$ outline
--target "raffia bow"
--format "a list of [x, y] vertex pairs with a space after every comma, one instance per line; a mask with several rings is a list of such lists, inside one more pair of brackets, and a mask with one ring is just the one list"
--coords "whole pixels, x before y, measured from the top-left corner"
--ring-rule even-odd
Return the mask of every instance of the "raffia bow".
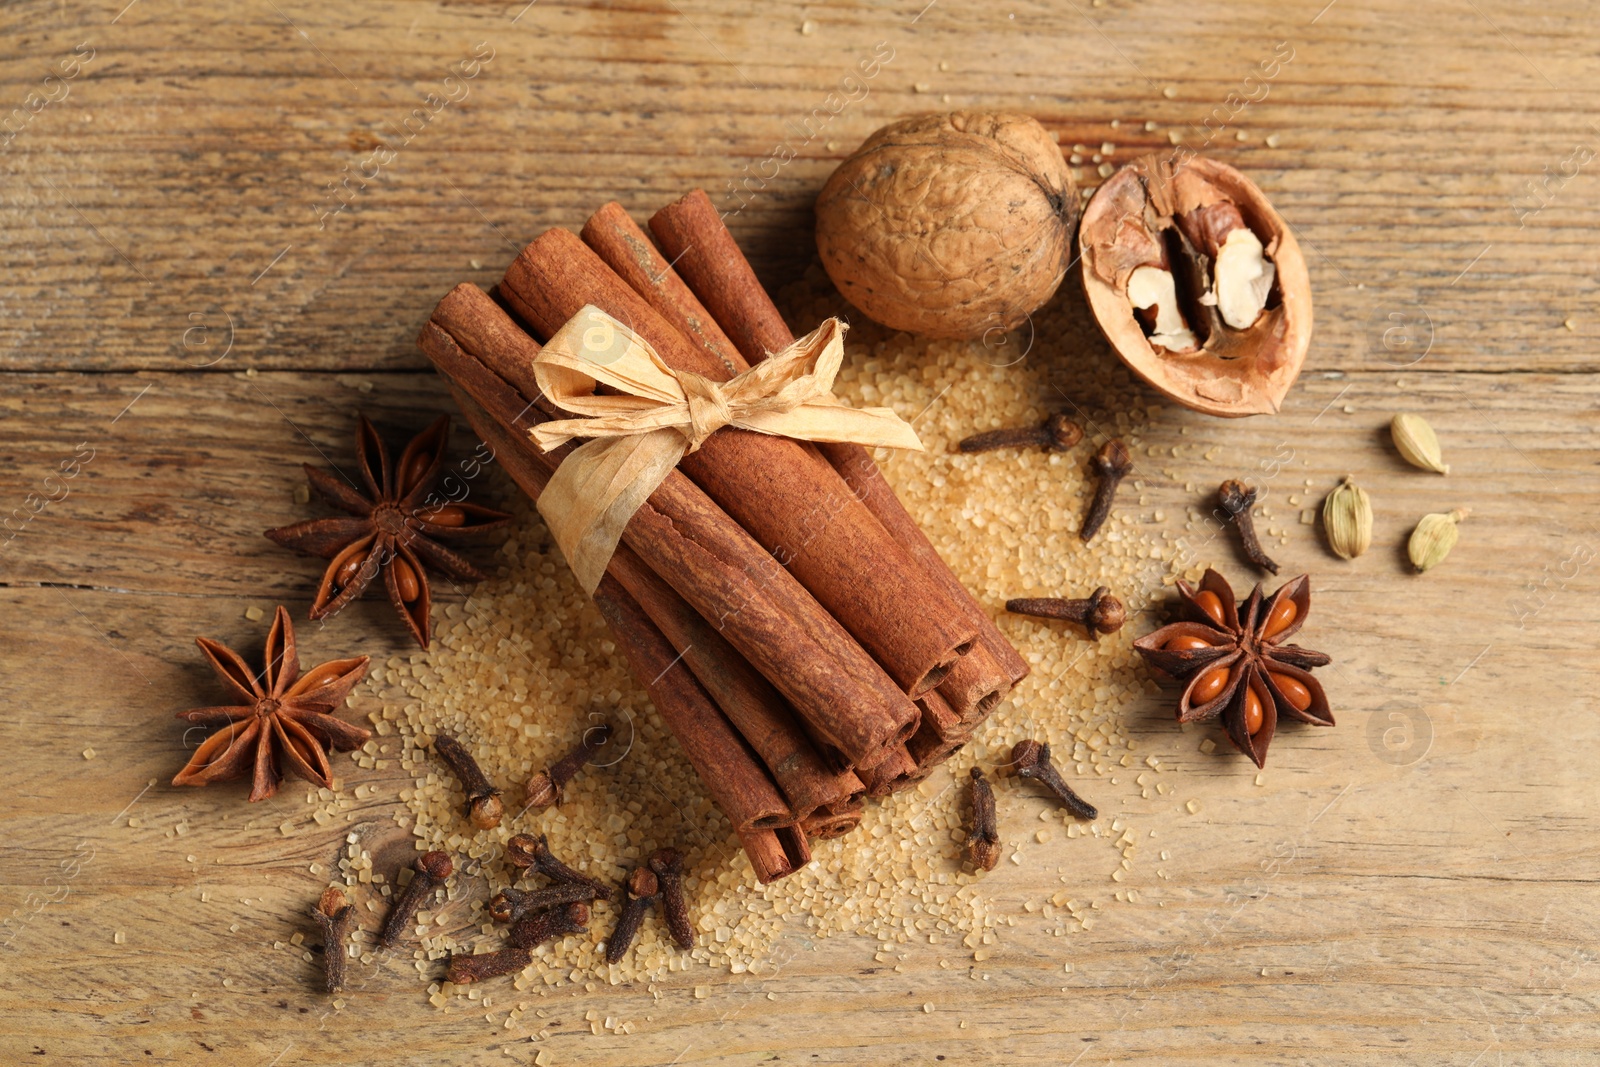
[[[586, 305], [548, 341], [532, 368], [541, 390], [560, 409], [584, 417], [547, 422], [530, 431], [535, 443], [546, 452], [578, 437], [590, 439], [565, 457], [537, 501], [538, 509], [585, 591], [594, 592], [630, 518], [687, 453], [697, 450], [717, 429], [727, 426], [810, 441], [842, 442], [923, 450], [914, 430], [889, 408], [848, 408], [830, 392], [842, 360], [845, 324], [832, 317], [810, 334], [725, 383], [668, 367], [646, 340], [598, 308]], [[594, 391], [603, 384], [621, 395], [599, 395]]]

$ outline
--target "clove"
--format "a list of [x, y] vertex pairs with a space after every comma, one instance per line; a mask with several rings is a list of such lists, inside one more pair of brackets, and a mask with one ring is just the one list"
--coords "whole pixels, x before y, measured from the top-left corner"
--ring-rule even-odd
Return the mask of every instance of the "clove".
[[429, 851], [416, 859], [413, 868], [414, 875], [392, 907], [386, 919], [378, 941], [379, 947], [389, 947], [405, 932], [422, 903], [432, 896], [434, 889], [452, 874], [453, 866], [450, 856], [442, 851]]
[[594, 886], [582, 882], [562, 883], [536, 890], [528, 891], [507, 887], [490, 900], [487, 910], [493, 920], [505, 923], [515, 923], [527, 917], [567, 904], [593, 902], [597, 894]]
[[1125, 444], [1119, 439], [1110, 439], [1098, 450], [1091, 463], [1100, 476], [1096, 494], [1084, 519], [1080, 532], [1080, 539], [1086, 543], [1093, 539], [1109, 515], [1117, 488], [1121, 481], [1132, 469], [1131, 457]]
[[343, 990], [347, 955], [345, 944], [355, 920], [355, 910], [339, 887], [328, 887], [311, 913], [323, 936], [323, 961], [326, 992], [333, 994]]
[[1051, 760], [1049, 744], [1028, 739], [1018, 742], [1011, 753], [1012, 766], [1017, 776], [1038, 781], [1052, 791], [1075, 817], [1087, 820], [1095, 820], [1098, 816], [1097, 809], [1077, 795], [1063, 779]]
[[1118, 597], [1111, 595], [1108, 587], [1100, 586], [1086, 599], [1032, 598], [1013, 599], [1006, 602], [1006, 611], [1030, 616], [1070, 621], [1084, 626], [1090, 636], [1097, 637], [1117, 631], [1123, 626], [1126, 619], [1125, 607]]
[[608, 740], [612, 731], [609, 723], [602, 723], [585, 731], [578, 745], [554, 764], [533, 777], [527, 785], [525, 799], [528, 807], [541, 809], [560, 803], [565, 785], [589, 759], [595, 750], [603, 746]]
[[1236, 480], [1229, 479], [1219, 486], [1218, 497], [1221, 507], [1235, 523], [1238, 529], [1244, 554], [1251, 563], [1275, 575], [1279, 572], [1279, 565], [1266, 554], [1262, 548], [1253, 524], [1252, 508], [1257, 498], [1257, 491]]
[[473, 955], [467, 954], [450, 956], [444, 981], [458, 985], [469, 984], [491, 978], [518, 973], [532, 963], [532, 949], [511, 947], [490, 953]]
[[645, 865], [634, 870], [624, 884], [624, 900], [616, 926], [607, 942], [606, 957], [608, 963], [618, 963], [636, 938], [646, 913], [659, 896], [659, 884], [656, 874]]
[[546, 835], [533, 836], [526, 834], [516, 834], [506, 842], [505, 851], [507, 861], [516, 867], [545, 875], [557, 883], [581, 884], [591, 889], [595, 898], [611, 901], [615, 899], [615, 890], [611, 885], [578, 872], [561, 861], [550, 852]]
[[591, 914], [588, 904], [574, 901], [561, 908], [541, 913], [521, 920], [512, 926], [508, 935], [508, 941], [516, 948], [531, 949], [554, 938], [581, 931], [587, 927]]
[[433, 742], [434, 750], [459, 779], [466, 794], [465, 814], [472, 825], [479, 830], [491, 829], [499, 825], [503, 816], [503, 805], [500, 799], [500, 791], [489, 782], [471, 753], [457, 740], [446, 735], [438, 735]]
[[987, 871], [995, 869], [1000, 857], [1000, 848], [994, 795], [990, 784], [979, 767], [973, 767], [970, 772], [971, 782], [971, 800], [973, 815], [973, 828], [966, 841], [966, 859], [974, 868]]
[[1037, 427], [1005, 428], [972, 435], [958, 443], [958, 450], [963, 453], [978, 453], [1013, 447], [1042, 447], [1051, 452], [1065, 452], [1080, 442], [1083, 435], [1080, 427], [1061, 413], [1052, 415]]
[[694, 945], [694, 936], [683, 888], [682, 877], [682, 856], [676, 849], [662, 848], [652, 853], [648, 860], [648, 865], [656, 877], [659, 886], [662, 909], [666, 924], [674, 942], [680, 949], [689, 950]]

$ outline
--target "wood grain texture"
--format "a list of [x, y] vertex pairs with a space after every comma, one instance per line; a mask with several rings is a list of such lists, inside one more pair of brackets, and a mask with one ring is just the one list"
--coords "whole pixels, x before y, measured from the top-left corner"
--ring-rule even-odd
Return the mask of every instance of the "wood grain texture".
[[[1588, 1064], [1600, 1039], [1594, 784], [1600, 411], [1600, 251], [1593, 161], [1562, 182], [1576, 150], [1595, 149], [1593, 11], [1577, 4], [1120, 0], [752, 5], [716, 0], [210, 4], [36, 1], [0, 6], [0, 516], [14, 515], [0, 551], [0, 749], [10, 754], [0, 807], [0, 1058], [8, 1063], [471, 1064], [553, 1064], [972, 1063]], [[1211, 144], [1271, 195], [1306, 247], [1318, 321], [1307, 369], [1280, 416], [1226, 424], [1169, 410], [1144, 442], [1142, 522], [1179, 514], [1224, 475], [1270, 470], [1326, 488], [1357, 461], [1378, 509], [1378, 548], [1348, 567], [1297, 533], [1279, 562], [1315, 575], [1317, 633], [1341, 725], [1278, 737], [1262, 787], [1172, 724], [1167, 699], [1151, 699], [1126, 727], [1182, 787], [1181, 798], [1095, 794], [1107, 812], [1158, 830], [1129, 880], [1137, 901], [1111, 901], [1114, 850], [1062, 847], [1060, 866], [1002, 864], [988, 883], [1008, 921], [980, 961], [963, 945], [919, 945], [876, 959], [874, 943], [788, 934], [760, 974], [674, 974], [647, 988], [569, 985], [546, 999], [548, 1039], [505, 1027], [503, 1010], [431, 1009], [408, 961], [353, 969], [346, 1010], [328, 1014], [312, 962], [261, 947], [295, 934], [349, 832], [387, 868], [412, 849], [392, 818], [403, 773], [364, 772], [375, 791], [343, 826], [279, 828], [289, 809], [165, 785], [183, 760], [176, 711], [211, 699], [195, 633], [254, 649], [264, 628], [242, 612], [282, 601], [302, 617], [321, 567], [275, 548], [259, 532], [306, 513], [292, 498], [301, 462], [347, 464], [357, 408], [397, 440], [449, 404], [413, 340], [437, 299], [459, 280], [489, 285], [525, 241], [617, 198], [639, 219], [698, 184], [731, 209], [729, 185], [759, 174], [729, 225], [770, 287], [798, 279], [811, 263], [810, 202], [831, 168], [874, 128], [911, 111], [967, 105], [1033, 112], [1094, 172], [1103, 142], [1117, 164], [1178, 134], [1186, 144], [1282, 41], [1294, 55]], [[330, 631], [301, 627], [307, 662], [359, 648], [380, 659], [407, 649], [382, 600], [362, 600]], [[1414, 579], [1393, 546], [1417, 515], [1465, 503], [1475, 509], [1448, 564]], [[1387, 449], [1383, 425], [1401, 406], [1426, 414], [1448, 444], [1448, 479], [1414, 473]], [[405, 144], [393, 131], [482, 41], [494, 57]], [[1106, 900], [1088, 929], [1053, 937], [1030, 906], [1060, 891]], [[1036, 374], [1041, 404], [1093, 380], [1080, 366], [1108, 355], [1054, 350]], [[383, 138], [396, 156], [319, 229], [328, 184], [360, 170]], [[881, 41], [895, 50], [862, 96], [829, 115], [826, 99]], [[1002, 790], [1001, 825], [1027, 825], [1037, 803]], [[587, 1012], [634, 1022], [634, 1034], [590, 1033]], [[1265, 492], [1282, 525], [1296, 518], [1271, 480]], [[61, 65], [85, 42], [95, 55], [68, 78]], [[1078, 501], [1033, 501], [1032, 524]], [[796, 158], [766, 168], [780, 143]]]

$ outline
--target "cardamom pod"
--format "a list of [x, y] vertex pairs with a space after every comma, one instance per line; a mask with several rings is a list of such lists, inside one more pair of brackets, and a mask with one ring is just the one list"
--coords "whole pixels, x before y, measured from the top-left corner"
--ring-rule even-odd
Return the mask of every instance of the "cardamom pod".
[[1442, 461], [1442, 452], [1436, 433], [1428, 422], [1419, 415], [1402, 413], [1394, 416], [1391, 423], [1391, 433], [1397, 449], [1407, 462], [1422, 469], [1448, 474], [1450, 466]]
[[1458, 524], [1470, 514], [1470, 509], [1460, 508], [1447, 513], [1437, 513], [1425, 515], [1412, 533], [1408, 545], [1409, 558], [1419, 572], [1424, 572], [1444, 561], [1458, 540]]
[[1352, 476], [1346, 475], [1342, 483], [1331, 492], [1324, 501], [1322, 514], [1325, 532], [1330, 549], [1341, 558], [1348, 560], [1359, 556], [1370, 547], [1372, 534], [1372, 513], [1368, 494], [1352, 482]]

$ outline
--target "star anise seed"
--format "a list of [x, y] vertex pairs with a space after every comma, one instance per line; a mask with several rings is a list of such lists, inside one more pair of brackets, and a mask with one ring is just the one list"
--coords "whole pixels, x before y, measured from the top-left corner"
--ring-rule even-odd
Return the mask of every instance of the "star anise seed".
[[1283, 643], [1301, 628], [1310, 610], [1310, 584], [1306, 574], [1291, 579], [1267, 598], [1258, 583], [1241, 608], [1228, 581], [1209, 568], [1197, 589], [1180, 580], [1180, 619], [1134, 642], [1146, 661], [1162, 674], [1185, 684], [1176, 714], [1180, 722], [1207, 721], [1220, 718], [1231, 742], [1261, 768], [1280, 718], [1288, 717], [1320, 727], [1335, 725], [1327, 697], [1309, 669], [1332, 662], [1326, 654]]
[[197, 644], [240, 703], [179, 712], [177, 717], [204, 727], [223, 727], [200, 744], [172, 784], [197, 786], [252, 776], [251, 803], [273, 796], [287, 771], [323, 787], [332, 787], [327, 749], [352, 750], [371, 738], [371, 731], [340, 720], [330, 713], [342, 705], [352, 687], [365, 676], [369, 660], [366, 656], [330, 661], [301, 674], [291, 619], [286, 609], [279, 606], [266, 642], [264, 670], [254, 674], [240, 655], [220, 643], [199, 636]]
[[440, 474], [450, 418], [443, 415], [407, 445], [397, 464], [391, 463], [390, 451], [367, 418], [361, 415], [357, 435], [357, 459], [364, 491], [343, 478], [305, 464], [309, 484], [326, 502], [356, 517], [310, 520], [266, 531], [264, 535], [280, 545], [329, 560], [309, 615], [314, 621], [335, 613], [362, 594], [381, 572], [390, 600], [422, 648], [429, 646], [431, 594], [424, 564], [459, 582], [476, 582], [488, 577], [464, 558], [438, 542], [439, 538], [477, 537], [504, 525], [511, 516], [480, 505], [449, 501], [429, 492]]

